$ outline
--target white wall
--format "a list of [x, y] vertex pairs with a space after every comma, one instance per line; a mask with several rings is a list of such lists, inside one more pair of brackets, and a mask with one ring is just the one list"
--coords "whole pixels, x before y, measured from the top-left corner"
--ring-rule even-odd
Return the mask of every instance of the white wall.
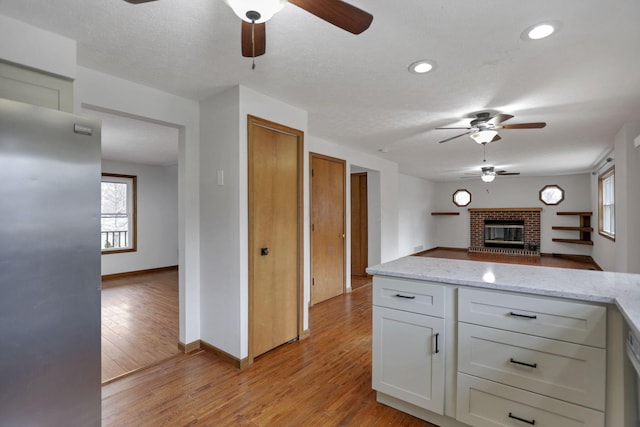
[[102, 275], [143, 270], [178, 265], [178, 170], [177, 165], [165, 166], [155, 166], [109, 161], [102, 160], [102, 172], [137, 176], [137, 251], [102, 255]]
[[[241, 277], [240, 256], [240, 211], [239, 108], [240, 101], [238, 88], [236, 87], [200, 103], [201, 125], [201, 145], [200, 149], [201, 161], [200, 187], [201, 227], [201, 287], [200, 299], [201, 309], [201, 339], [237, 357], [241, 357]], [[223, 171], [224, 185], [217, 185], [217, 171]]]
[[410, 255], [436, 246], [435, 225], [434, 217], [430, 213], [435, 210], [436, 185], [428, 180], [400, 174], [399, 178], [398, 199], [398, 256]]
[[[640, 273], [640, 220], [640, 192], [637, 187], [640, 182], [640, 148], [634, 147], [634, 140], [640, 133], [640, 122], [625, 124], [616, 135], [614, 141], [614, 152], [609, 156], [614, 158], [614, 162], [603, 167], [598, 173], [606, 171], [610, 166], [615, 165], [615, 203], [616, 237], [614, 241], [601, 236], [595, 231], [593, 258], [604, 270], [631, 273]], [[597, 231], [598, 199], [598, 175], [591, 178], [592, 207], [596, 221], [594, 227]]]
[[[552, 242], [552, 237], [569, 238], [577, 238], [576, 232], [551, 230], [551, 226], [578, 226], [579, 217], [569, 216], [556, 216], [557, 211], [591, 211], [590, 174], [547, 177], [497, 177], [495, 181], [489, 184], [484, 183], [478, 178], [436, 184], [436, 210], [460, 212], [460, 216], [435, 216], [436, 238], [437, 246], [446, 247], [467, 248], [470, 244], [469, 213], [467, 208], [480, 208], [531, 207], [542, 208], [541, 217], [541, 252], [586, 255], [591, 255], [591, 246]], [[550, 184], [559, 185], [565, 192], [565, 200], [556, 206], [547, 206], [539, 200], [539, 190]], [[452, 194], [458, 189], [468, 189], [473, 197], [470, 206], [461, 208], [452, 203]]]
[[24, 23], [0, 14], [0, 56], [2, 60], [44, 71], [73, 80], [76, 76], [76, 41]]

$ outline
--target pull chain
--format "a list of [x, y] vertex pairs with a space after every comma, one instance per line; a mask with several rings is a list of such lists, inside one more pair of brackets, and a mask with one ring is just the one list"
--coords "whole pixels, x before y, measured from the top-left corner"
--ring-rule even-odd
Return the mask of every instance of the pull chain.
[[252, 70], [255, 70], [255, 20], [252, 20]]

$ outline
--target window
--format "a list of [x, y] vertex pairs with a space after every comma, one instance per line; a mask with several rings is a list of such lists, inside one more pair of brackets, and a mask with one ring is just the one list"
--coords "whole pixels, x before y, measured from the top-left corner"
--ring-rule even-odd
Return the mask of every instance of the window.
[[103, 254], [136, 251], [136, 176], [112, 174], [103, 173], [101, 187], [101, 246]]
[[561, 203], [564, 199], [564, 190], [560, 187], [556, 185], [547, 185], [539, 191], [539, 199], [547, 205], [557, 205]]
[[453, 202], [456, 206], [463, 207], [469, 205], [471, 202], [471, 193], [465, 189], [457, 189], [453, 194]]
[[615, 240], [615, 180], [614, 167], [613, 167], [599, 176], [598, 190], [599, 192], [599, 233], [604, 236], [611, 239]]

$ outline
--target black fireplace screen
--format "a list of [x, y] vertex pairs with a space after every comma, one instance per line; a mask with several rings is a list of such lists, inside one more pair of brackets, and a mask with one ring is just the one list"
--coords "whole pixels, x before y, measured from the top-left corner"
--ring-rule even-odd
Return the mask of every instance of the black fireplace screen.
[[502, 247], [524, 249], [524, 221], [516, 220], [485, 220], [484, 227], [484, 247]]

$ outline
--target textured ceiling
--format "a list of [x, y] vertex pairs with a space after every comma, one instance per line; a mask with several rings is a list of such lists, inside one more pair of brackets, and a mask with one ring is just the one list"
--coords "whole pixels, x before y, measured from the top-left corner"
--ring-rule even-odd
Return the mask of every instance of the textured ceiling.
[[[526, 176], [589, 172], [612, 148], [614, 136], [624, 122], [640, 120], [640, 0], [618, 0], [607, 3], [595, 0], [543, 0], [527, 2], [502, 0], [466, 1], [434, 0], [354, 0], [349, 2], [375, 16], [371, 27], [358, 37], [341, 30], [290, 4], [267, 23], [267, 53], [256, 60], [257, 68], [251, 71], [251, 60], [240, 56], [240, 22], [223, 0], [163, 0], [135, 6], [120, 0], [1, 0], [0, 13], [78, 41], [78, 64], [186, 97], [203, 99], [238, 83], [309, 111], [309, 134], [398, 162], [402, 172], [439, 181], [458, 179], [462, 174], [480, 170], [483, 149], [466, 136], [442, 145], [436, 142], [460, 131], [434, 130], [438, 126], [466, 126], [473, 112], [484, 111], [509, 113], [516, 116], [507, 123], [547, 121], [547, 128], [532, 130], [502, 130], [502, 140], [487, 146], [487, 163]], [[526, 27], [548, 20], [561, 21], [561, 30], [549, 38], [537, 42], [521, 40], [520, 34]], [[407, 72], [409, 63], [424, 58], [435, 60], [438, 68], [425, 76]]]

